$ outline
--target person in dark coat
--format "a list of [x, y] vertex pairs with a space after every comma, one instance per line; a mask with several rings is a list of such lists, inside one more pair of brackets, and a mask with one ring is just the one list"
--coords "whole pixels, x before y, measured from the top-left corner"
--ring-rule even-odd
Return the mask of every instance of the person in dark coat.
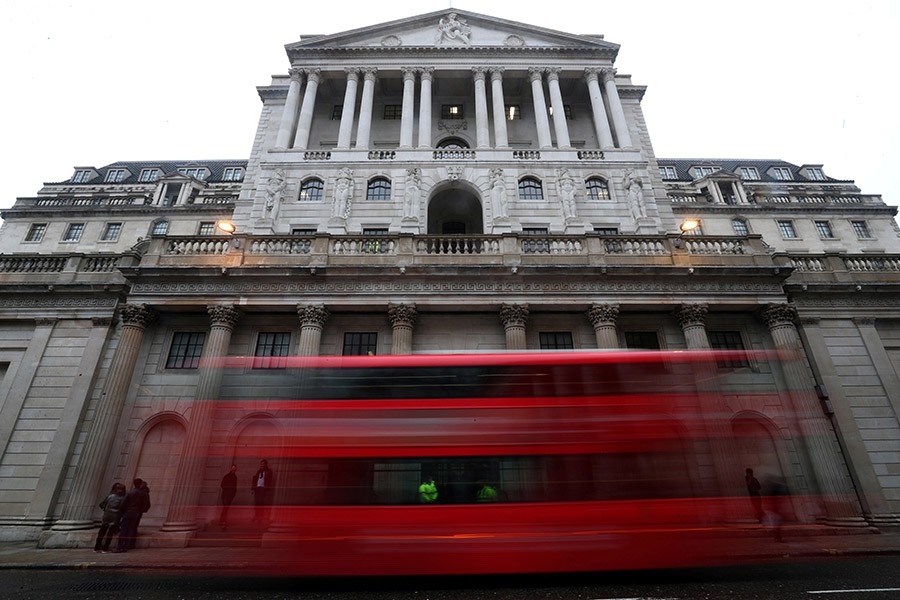
[[110, 547], [112, 539], [119, 530], [119, 526], [121, 514], [121, 507], [124, 502], [126, 494], [126, 489], [124, 485], [120, 483], [115, 483], [112, 487], [109, 495], [101, 501], [100, 506], [104, 511], [94, 548], [94, 552], [107, 552]]
[[251, 492], [254, 496], [255, 512], [253, 521], [256, 523], [265, 523], [268, 517], [268, 507], [271, 503], [274, 493], [275, 479], [273, 471], [268, 466], [267, 460], [264, 459], [260, 461], [260, 466], [256, 473], [251, 477]]
[[221, 495], [222, 509], [219, 521], [221, 528], [227, 528], [227, 517], [229, 509], [236, 495], [237, 487], [236, 465], [232, 464], [229, 472], [224, 475], [220, 484], [221, 490]]
[[746, 468], [745, 473], [745, 481], [747, 489], [757, 520], [762, 523], [764, 519], [764, 513], [762, 503], [762, 498], [761, 494], [762, 486], [755, 476], [752, 468]]
[[137, 478], [133, 480], [133, 487], [126, 495], [122, 506], [120, 510], [122, 514], [116, 552], [125, 552], [129, 549], [134, 547], [134, 541], [137, 535], [137, 527], [140, 517], [149, 503], [149, 495], [143, 490], [143, 480]]
[[134, 549], [138, 534], [141, 518], [151, 507], [149, 486], [147, 481], [143, 479], [141, 488], [142, 492], [141, 511], [137, 519], [137, 523], [135, 525], [135, 535], [131, 539], [128, 546], [128, 549]]

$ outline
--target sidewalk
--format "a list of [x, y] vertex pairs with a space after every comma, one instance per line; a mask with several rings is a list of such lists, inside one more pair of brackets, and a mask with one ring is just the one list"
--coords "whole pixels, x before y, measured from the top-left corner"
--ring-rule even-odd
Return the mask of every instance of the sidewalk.
[[[285, 565], [297, 559], [295, 555], [280, 549], [217, 546], [211, 547], [165, 548], [158, 547], [140, 548], [124, 553], [96, 553], [91, 549], [38, 549], [33, 542], [0, 542], [0, 569], [141, 569], [245, 572], [249, 574], [256, 572], [280, 573], [279, 565]], [[878, 533], [868, 529], [835, 529], [822, 526], [799, 528], [784, 528], [784, 543], [779, 543], [763, 528], [747, 529], [739, 534], [740, 538], [734, 542], [733, 562], [750, 562], [798, 559], [833, 556], [900, 553], [900, 528], [885, 529]]]

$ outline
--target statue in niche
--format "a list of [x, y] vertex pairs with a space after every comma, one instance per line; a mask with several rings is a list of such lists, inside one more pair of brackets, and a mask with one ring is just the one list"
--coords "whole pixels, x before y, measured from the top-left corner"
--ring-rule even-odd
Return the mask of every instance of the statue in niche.
[[469, 45], [470, 41], [469, 37], [471, 33], [471, 29], [467, 24], [466, 20], [458, 17], [457, 13], [451, 12], [448, 16], [440, 19], [438, 27], [440, 31], [440, 35], [438, 39], [438, 43], [442, 43], [447, 42], [453, 44], [460, 44]]
[[333, 216], [344, 219], [348, 218], [350, 214], [353, 191], [353, 185], [352, 170], [346, 167], [340, 171], [337, 179], [334, 194], [333, 207]]
[[272, 219], [277, 219], [280, 206], [282, 202], [287, 185], [286, 181], [286, 177], [283, 169], [277, 168], [269, 178], [266, 186], [265, 217]]
[[416, 167], [407, 169], [407, 175], [405, 195], [404, 216], [404, 220], [418, 220], [421, 191], [421, 170]]
[[562, 205], [563, 214], [566, 220], [577, 218], [575, 197], [576, 191], [575, 181], [569, 173], [568, 169], [563, 169], [558, 172], [558, 178], [560, 194]]
[[639, 176], [635, 176], [633, 170], [625, 172], [624, 183], [630, 210], [635, 221], [647, 217], [647, 214], [643, 196], [643, 181]]
[[503, 219], [507, 217], [507, 194], [503, 170], [500, 168], [495, 168], [490, 170], [491, 190], [491, 205], [494, 220]]

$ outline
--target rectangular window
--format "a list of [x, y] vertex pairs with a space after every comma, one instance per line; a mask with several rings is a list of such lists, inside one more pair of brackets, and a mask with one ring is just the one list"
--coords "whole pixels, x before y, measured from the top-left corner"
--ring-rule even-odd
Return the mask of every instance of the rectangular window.
[[806, 170], [808, 178], [812, 180], [822, 181], [826, 180], [824, 174], [821, 168], [807, 168]]
[[201, 354], [205, 339], [205, 332], [176, 332], [173, 337], [172, 343], [166, 363], [166, 369], [194, 369], [198, 368]]
[[154, 223], [151, 231], [151, 235], [163, 235], [167, 234], [168, 230], [168, 222], [164, 220], [162, 221], [158, 221]]
[[779, 220], [777, 222], [778, 228], [783, 238], [788, 239], [796, 238], [798, 237], [792, 221], [788, 220]]
[[739, 170], [740, 176], [742, 180], [759, 180], [759, 175], [758, 170], [754, 167], [740, 167]]
[[450, 104], [448, 105], [442, 105], [441, 112], [441, 118], [449, 120], [462, 119], [464, 118], [463, 104]]
[[290, 332], [260, 332], [258, 338], [254, 356], [258, 358], [253, 361], [253, 368], [267, 369], [276, 368], [285, 368], [286, 362], [283, 357], [289, 356], [291, 335]]
[[159, 169], [155, 168], [149, 169], [143, 169], [140, 174], [139, 178], [139, 182], [153, 182], [158, 180], [159, 176]]
[[331, 120], [341, 120], [342, 116], [343, 109], [343, 105], [334, 105], [331, 116]]
[[[564, 105], [564, 115], [566, 120], [572, 120], [572, 110], [570, 105]], [[553, 108], [551, 105], [549, 108], [549, 113], [552, 117], [553, 113]]]
[[719, 167], [707, 166], [694, 167], [695, 178], [698, 179], [711, 174], [721, 169]]
[[616, 227], [595, 227], [594, 232], [600, 235], [618, 235], [619, 231]]
[[772, 172], [773, 178], [780, 180], [792, 180], [793, 178], [790, 169], [785, 167], [773, 167]]
[[292, 228], [291, 235], [298, 236], [315, 236], [317, 233], [317, 229], [313, 228]]
[[521, 110], [520, 105], [516, 104], [509, 104], [505, 106], [505, 110], [506, 118], [508, 121], [521, 120]]
[[242, 168], [238, 167], [230, 167], [225, 169], [223, 175], [223, 181], [241, 181], [243, 174]]
[[83, 232], [85, 227], [85, 223], [74, 223], [69, 225], [63, 238], [63, 242], [75, 242], [79, 240]]
[[74, 175], [72, 179], [72, 183], [82, 183], [87, 182], [90, 178], [91, 174], [91, 170], [77, 170]]
[[104, 229], [100, 239], [102, 241], [115, 241], [119, 238], [123, 225], [122, 223], [107, 223]]
[[179, 168], [178, 171], [180, 173], [194, 178], [201, 181], [205, 180], [207, 174], [205, 168]]
[[827, 221], [815, 221], [815, 226], [818, 233], [821, 238], [826, 239], [830, 239], [834, 238], [833, 232], [829, 222]]
[[210, 236], [216, 234], [215, 226], [215, 222], [201, 222], [198, 229], [198, 235], [203, 236]]
[[749, 234], [749, 228], [747, 223], [744, 219], [736, 218], [731, 221], [732, 223], [733, 229], [736, 235], [745, 236]]
[[660, 176], [665, 180], [672, 180], [677, 179], [677, 174], [676, 170], [674, 166], [660, 166], [659, 169]]
[[400, 120], [402, 116], [402, 105], [384, 105], [383, 116], [383, 120]]
[[24, 242], [37, 242], [41, 241], [46, 231], [48, 225], [45, 223], [36, 223], [31, 225], [27, 233]]
[[712, 349], [717, 350], [737, 351], [741, 353], [734, 355], [717, 359], [717, 364], [719, 368], [736, 368], [749, 367], [749, 361], [744, 353], [745, 349], [740, 332], [736, 331], [708, 331], [708, 338]]
[[866, 222], [864, 221], [851, 221], [851, 225], [854, 231], [859, 239], [867, 239], [871, 238], [870, 232]]
[[346, 356], [357, 355], [376, 355], [377, 332], [366, 332], [362, 333], [352, 332], [344, 333], [344, 342], [342, 354]]
[[571, 332], [539, 332], [539, 342], [541, 350], [567, 350], [574, 349], [573, 339]]
[[126, 173], [127, 173], [125, 169], [111, 169], [106, 172], [105, 182], [119, 182], [123, 181], [126, 177]]
[[660, 350], [660, 346], [657, 332], [653, 331], [625, 331], [624, 337], [626, 348], [631, 349], [656, 350]]

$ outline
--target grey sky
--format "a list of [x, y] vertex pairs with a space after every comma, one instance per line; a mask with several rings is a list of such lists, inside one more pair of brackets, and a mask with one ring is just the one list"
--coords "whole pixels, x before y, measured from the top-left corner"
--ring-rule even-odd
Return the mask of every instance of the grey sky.
[[[6, 181], [0, 207], [10, 207], [17, 196], [34, 196], [44, 182], [69, 178], [74, 166], [101, 166], [117, 160], [247, 158], [261, 109], [255, 88], [289, 67], [283, 46], [311, 33], [333, 33], [450, 7], [448, 0], [357, 2], [162, 0], [151, 2], [32, 0], [1, 0], [0, 69], [4, 87], [0, 126]], [[900, 4], [889, 0], [852, 2], [761, 0], [749, 3], [682, 0], [678, 2], [556, 0], [550, 3], [454, 0], [453, 7], [572, 33], [604, 34], [607, 40], [621, 45], [617, 68], [648, 88], [643, 105], [656, 153], [661, 157], [780, 158], [799, 164], [820, 162], [829, 176], [855, 180], [865, 193], [881, 193], [888, 204], [900, 204], [900, 179], [894, 175], [900, 160], [900, 84], [894, 62], [900, 54]]]

